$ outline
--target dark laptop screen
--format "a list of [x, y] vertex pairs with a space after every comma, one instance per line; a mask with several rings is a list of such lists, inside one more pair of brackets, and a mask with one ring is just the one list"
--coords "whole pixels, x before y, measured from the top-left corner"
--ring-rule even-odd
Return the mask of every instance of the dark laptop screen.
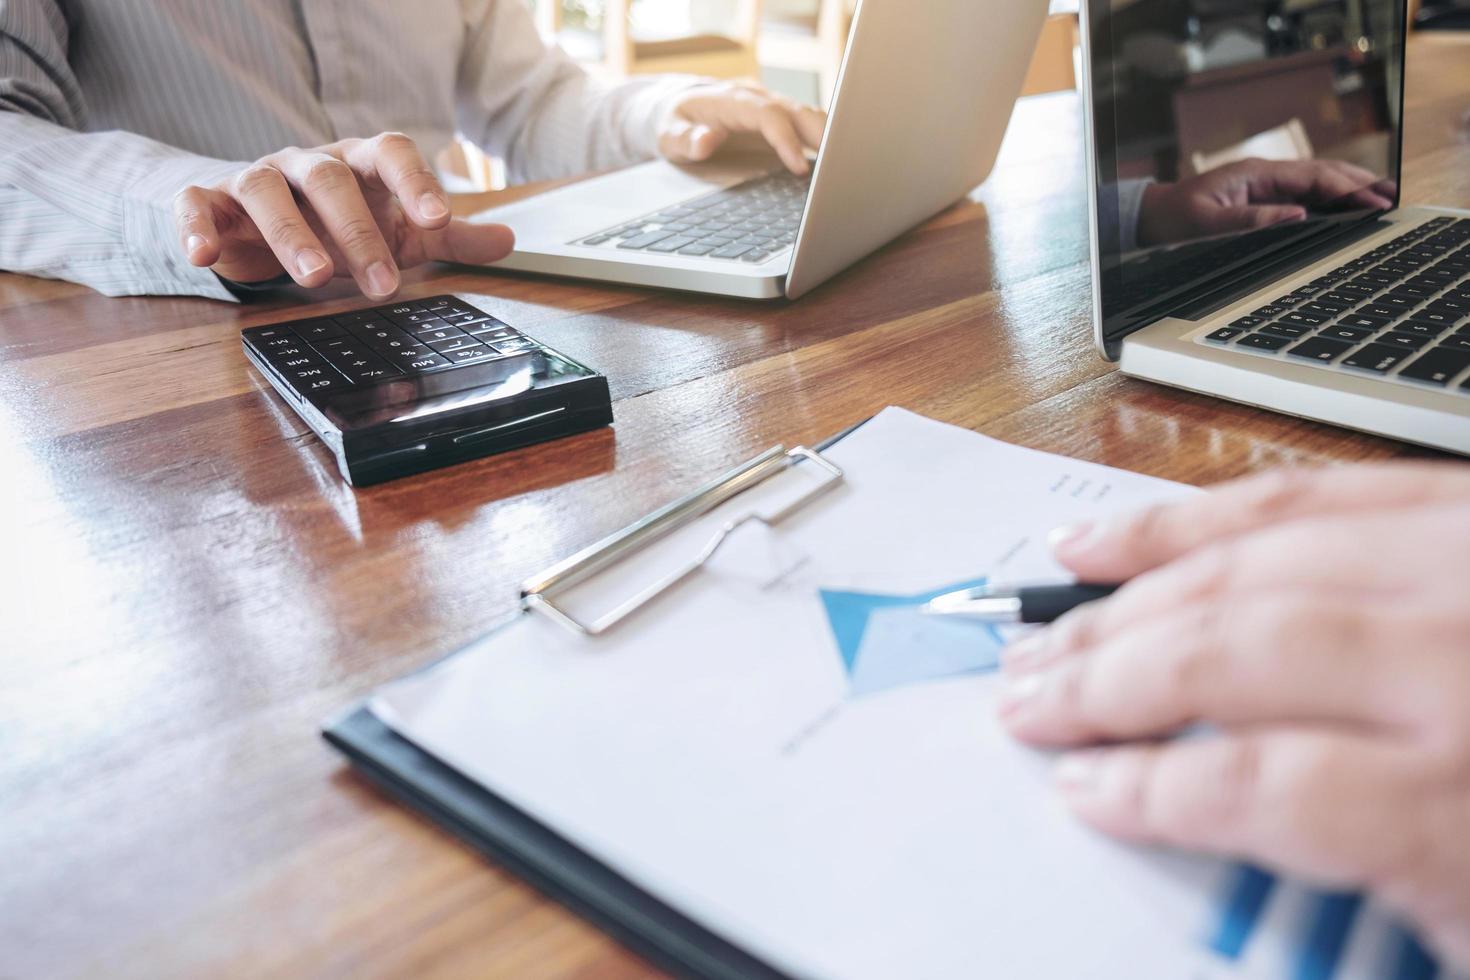
[[1103, 335], [1111, 341], [1159, 317], [1170, 307], [1239, 268], [1345, 222], [1397, 206], [1402, 75], [1403, 0], [1090, 0], [1088, 15]]

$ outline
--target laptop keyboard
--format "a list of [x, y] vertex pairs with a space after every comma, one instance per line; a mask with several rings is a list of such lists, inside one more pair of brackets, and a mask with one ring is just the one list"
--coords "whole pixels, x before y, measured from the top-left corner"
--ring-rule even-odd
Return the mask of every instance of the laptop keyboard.
[[1470, 395], [1470, 220], [1442, 217], [1431, 220], [1201, 338], [1204, 343], [1398, 381], [1411, 382]]
[[761, 176], [718, 192], [705, 195], [569, 243], [654, 254], [672, 254], [756, 263], [763, 262], [792, 248], [810, 187], [810, 177], [798, 177], [784, 171]]

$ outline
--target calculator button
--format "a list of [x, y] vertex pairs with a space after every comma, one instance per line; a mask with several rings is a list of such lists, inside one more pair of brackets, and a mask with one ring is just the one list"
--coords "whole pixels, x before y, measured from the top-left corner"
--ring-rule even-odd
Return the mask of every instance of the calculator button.
[[294, 334], [289, 333], [273, 332], [274, 335], [266, 339], [255, 338], [255, 346], [262, 351], [271, 351], [297, 345], [301, 342]]
[[406, 369], [412, 372], [425, 371], [450, 365], [451, 361], [444, 357], [431, 353], [420, 356], [405, 364]]
[[453, 363], [460, 364], [493, 358], [497, 356], [493, 349], [482, 345], [450, 351], [443, 355]]
[[335, 322], [345, 327], [349, 327], [371, 323], [379, 320], [380, 318], [376, 310], [365, 310], [341, 314], [331, 317]]
[[358, 383], [369, 383], [392, 377], [400, 376], [402, 372], [392, 365], [382, 361], [377, 365], [367, 364], [358, 368], [350, 368], [342, 365], [342, 369], [349, 378]]
[[438, 317], [418, 323], [407, 325], [403, 328], [411, 335], [419, 337], [426, 333], [438, 330], [456, 329]]
[[451, 305], [453, 301], [451, 297], [445, 296], [436, 296], [419, 302], [424, 310], [430, 310], [441, 309]]
[[390, 362], [398, 364], [406, 364], [419, 358], [431, 356], [434, 352], [425, 345], [412, 345], [390, 351], [383, 352]]
[[293, 331], [286, 327], [268, 327], [266, 328], [255, 328], [249, 331], [250, 336], [259, 343], [267, 341], [287, 338], [294, 339], [295, 335]]
[[484, 322], [464, 327], [464, 331], [470, 335], [479, 337], [486, 341], [493, 341], [499, 339], [506, 339], [519, 335], [517, 331], [500, 321], [493, 318]]
[[408, 336], [397, 327], [382, 321], [378, 321], [369, 325], [359, 325], [352, 328], [352, 333], [360, 339], [372, 344], [376, 342], [394, 339], [404, 339]]
[[459, 326], [466, 326], [489, 321], [495, 319], [487, 314], [476, 312], [461, 312], [444, 315], [443, 319], [447, 322]]
[[418, 342], [431, 345], [436, 343], [459, 339], [467, 339], [467, 335], [457, 328], [445, 327], [444, 328], [415, 332], [414, 337]]
[[538, 346], [536, 342], [524, 336], [503, 340], [495, 341], [493, 345], [495, 349], [503, 353], [513, 353], [534, 348]]
[[343, 337], [347, 334], [344, 328], [331, 320], [321, 319], [298, 322], [295, 326], [297, 333], [305, 340], [312, 343], [322, 342], [333, 339]]
[[323, 366], [323, 362], [318, 358], [309, 354], [303, 354], [280, 359], [272, 359], [273, 364], [284, 373], [289, 373], [307, 368]]
[[464, 335], [441, 341], [429, 341], [428, 345], [438, 353], [445, 354], [452, 351], [482, 346], [478, 340]]
[[313, 377], [309, 379], [293, 381], [293, 386], [299, 391], [305, 393], [318, 392], [351, 387], [347, 381], [340, 376], [325, 376]]
[[381, 311], [385, 317], [402, 316], [422, 312], [423, 310], [418, 303], [401, 303], [390, 306], [381, 308]]
[[396, 325], [408, 327], [414, 324], [422, 323], [439, 318], [439, 313], [435, 311], [417, 311], [403, 314], [389, 314], [388, 319]]

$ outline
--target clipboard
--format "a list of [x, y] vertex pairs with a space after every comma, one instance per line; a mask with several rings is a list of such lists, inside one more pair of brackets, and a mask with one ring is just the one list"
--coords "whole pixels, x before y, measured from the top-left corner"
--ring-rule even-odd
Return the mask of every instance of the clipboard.
[[[325, 724], [321, 734], [364, 777], [395, 800], [422, 815], [665, 971], [702, 980], [782, 980], [789, 976], [715, 934], [652, 895], [504, 799], [445, 764], [393, 731], [362, 702]], [[522, 611], [501, 626], [538, 611], [576, 632], [596, 636], [696, 572], [739, 522], [723, 525], [702, 552], [685, 566], [633, 596], [592, 623], [581, 622], [555, 605], [555, 590], [598, 572], [631, 550], [650, 543], [797, 462], [810, 461], [826, 471], [826, 478], [807, 494], [772, 515], [744, 517], [774, 524], [842, 481], [842, 471], [819, 455], [861, 427], [865, 420], [820, 443], [816, 449], [774, 447], [687, 496], [664, 507], [528, 581], [522, 589]]]

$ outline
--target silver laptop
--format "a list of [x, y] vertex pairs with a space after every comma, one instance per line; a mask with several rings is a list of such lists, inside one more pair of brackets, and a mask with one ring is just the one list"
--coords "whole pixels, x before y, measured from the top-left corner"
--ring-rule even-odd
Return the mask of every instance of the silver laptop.
[[655, 161], [476, 215], [473, 220], [506, 223], [517, 233], [517, 247], [499, 268], [755, 298], [796, 298], [962, 197], [989, 176], [1046, 15], [1045, 0], [861, 0], [823, 141], [809, 181], [783, 172], [769, 155], [689, 168]]
[[[1470, 211], [1398, 207], [1404, 62], [1403, 0], [1363, 0], [1350, 4], [1282, 5], [1255, 0], [1083, 0], [1084, 53], [1097, 346], [1127, 374], [1276, 411], [1470, 455]], [[1296, 211], [1227, 212], [1248, 200]], [[1180, 205], [1181, 191], [1205, 188], [1194, 208]]]

